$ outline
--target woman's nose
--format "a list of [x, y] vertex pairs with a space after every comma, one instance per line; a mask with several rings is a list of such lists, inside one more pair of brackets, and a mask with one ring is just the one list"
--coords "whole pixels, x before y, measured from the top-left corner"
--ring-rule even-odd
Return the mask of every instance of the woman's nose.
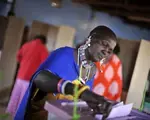
[[102, 52], [105, 57], [108, 53], [108, 51], [104, 50]]
[[106, 50], [102, 51], [104, 56], [108, 56], [113, 52], [110, 50]]

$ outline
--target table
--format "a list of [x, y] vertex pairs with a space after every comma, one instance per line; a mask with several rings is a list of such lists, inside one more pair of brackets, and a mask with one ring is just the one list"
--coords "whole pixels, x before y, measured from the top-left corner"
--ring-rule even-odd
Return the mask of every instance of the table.
[[[50, 101], [52, 102], [46, 101], [44, 108], [47, 112], [48, 110], [48, 120], [71, 120], [72, 118], [72, 113], [73, 115], [72, 111], [73, 111], [72, 107], [67, 107], [69, 106], [65, 107], [61, 106], [61, 102], [65, 102], [63, 101], [57, 100], [59, 101]], [[150, 120], [150, 115], [139, 111], [134, 109], [133, 109], [130, 114], [130, 115], [123, 117], [116, 118], [110, 119], [107, 120]], [[78, 108], [78, 114], [80, 114], [80, 119], [78, 120], [97, 120], [96, 118], [91, 115], [91, 111], [90, 110], [86, 108], [87, 109], [82, 109]]]

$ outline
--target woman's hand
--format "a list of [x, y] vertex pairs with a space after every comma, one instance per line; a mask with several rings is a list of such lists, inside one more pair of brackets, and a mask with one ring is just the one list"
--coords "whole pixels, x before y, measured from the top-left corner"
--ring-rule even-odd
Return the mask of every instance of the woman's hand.
[[107, 100], [102, 96], [100, 96], [89, 90], [85, 90], [81, 95], [80, 98], [85, 101], [86, 101], [89, 107], [93, 110], [93, 114], [95, 115], [96, 114], [102, 114], [103, 116], [103, 118], [107, 118], [111, 110], [114, 103], [115, 102]]

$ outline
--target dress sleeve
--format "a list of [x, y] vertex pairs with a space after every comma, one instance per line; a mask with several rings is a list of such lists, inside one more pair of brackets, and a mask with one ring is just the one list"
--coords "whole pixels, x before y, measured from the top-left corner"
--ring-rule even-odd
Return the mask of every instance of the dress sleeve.
[[22, 47], [18, 50], [16, 58], [19, 63], [21, 62], [23, 54], [23, 47]]
[[49, 71], [58, 76], [64, 79], [67, 79], [68, 77], [69, 74], [71, 78], [71, 75], [72, 63], [73, 65], [72, 60], [73, 58], [68, 55], [70, 54], [67, 54], [67, 51], [62, 49], [58, 49], [50, 53], [46, 60], [45, 61], [40, 67], [41, 70], [45, 70]]
[[46, 47], [44, 46], [43, 45], [41, 56], [41, 62], [44, 62], [45, 61], [49, 54], [49, 53]]

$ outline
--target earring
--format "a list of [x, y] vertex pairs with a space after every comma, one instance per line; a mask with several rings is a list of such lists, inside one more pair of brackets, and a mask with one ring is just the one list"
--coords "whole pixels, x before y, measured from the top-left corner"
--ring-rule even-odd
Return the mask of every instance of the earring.
[[89, 47], [91, 42], [91, 36], [89, 36], [86, 42], [87, 47]]

